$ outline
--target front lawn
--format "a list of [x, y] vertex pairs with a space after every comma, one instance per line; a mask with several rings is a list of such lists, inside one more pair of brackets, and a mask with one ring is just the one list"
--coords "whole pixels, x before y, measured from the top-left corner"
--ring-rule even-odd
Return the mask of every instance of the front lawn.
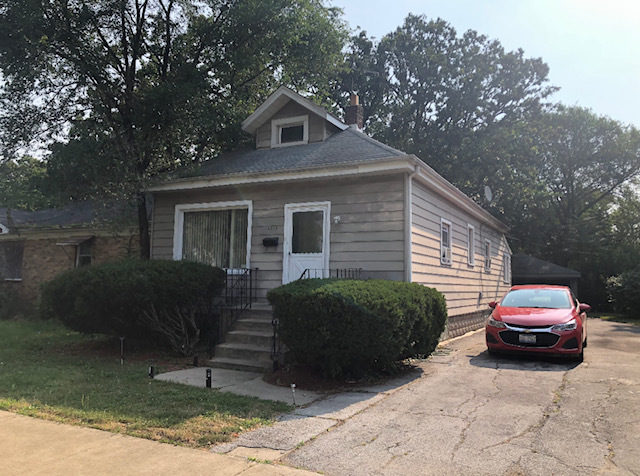
[[[191, 447], [203, 447], [230, 439], [232, 435], [258, 426], [270, 424], [277, 415], [290, 409], [286, 404], [150, 379], [148, 375], [148, 363], [143, 357], [125, 354], [125, 364], [120, 364], [118, 342], [104, 338], [93, 339], [68, 330], [53, 321], [0, 321], [0, 409], [40, 418], [89, 427]], [[105, 346], [116, 347], [115, 352], [103, 352]], [[162, 364], [156, 370], [163, 371]]]

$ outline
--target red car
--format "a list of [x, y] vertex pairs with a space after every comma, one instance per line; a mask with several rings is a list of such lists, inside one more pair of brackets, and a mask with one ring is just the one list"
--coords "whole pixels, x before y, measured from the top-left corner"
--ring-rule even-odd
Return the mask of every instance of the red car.
[[486, 323], [486, 342], [489, 353], [500, 352], [528, 352], [572, 356], [581, 362], [584, 355], [583, 349], [587, 346], [586, 313], [592, 308], [588, 305], [579, 303], [570, 288], [563, 286], [541, 285], [520, 285], [512, 287], [500, 302], [490, 302], [489, 305], [493, 310]]

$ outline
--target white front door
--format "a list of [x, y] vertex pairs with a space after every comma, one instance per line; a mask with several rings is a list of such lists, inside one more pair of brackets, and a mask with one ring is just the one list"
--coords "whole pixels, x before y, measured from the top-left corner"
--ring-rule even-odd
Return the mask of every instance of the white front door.
[[283, 255], [283, 284], [299, 279], [308, 269], [307, 277], [328, 277], [329, 262], [330, 222], [330, 202], [314, 202], [312, 203], [289, 204], [285, 205], [285, 222]]

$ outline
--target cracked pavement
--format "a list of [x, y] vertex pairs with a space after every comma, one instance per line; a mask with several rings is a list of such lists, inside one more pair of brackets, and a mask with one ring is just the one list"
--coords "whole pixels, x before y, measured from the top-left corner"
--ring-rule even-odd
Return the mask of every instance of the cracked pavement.
[[488, 356], [481, 331], [447, 343], [403, 381], [390, 382], [387, 386], [333, 396], [287, 415], [274, 426], [243, 434], [236, 442], [214, 447], [211, 451], [268, 460], [329, 475], [396, 475], [400, 474], [463, 475], [640, 475], [640, 327], [592, 319], [588, 321], [589, 341], [583, 364], [554, 359]]

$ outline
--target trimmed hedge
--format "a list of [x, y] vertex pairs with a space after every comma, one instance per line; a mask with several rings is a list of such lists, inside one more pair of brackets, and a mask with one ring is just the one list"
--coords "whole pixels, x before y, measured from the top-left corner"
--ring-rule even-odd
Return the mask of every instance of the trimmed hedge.
[[293, 351], [297, 362], [309, 365], [329, 377], [359, 377], [369, 371], [387, 370], [397, 361], [411, 356], [428, 355], [435, 349], [446, 322], [447, 315], [445, 299], [437, 290], [413, 283], [378, 280], [353, 280], [311, 279], [296, 281], [269, 291], [267, 297], [273, 308], [273, 317], [279, 319], [281, 340]]
[[201, 328], [206, 325], [212, 301], [223, 290], [225, 275], [223, 270], [202, 264], [183, 261], [153, 260], [126, 260], [124, 261], [88, 266], [64, 272], [43, 286], [40, 308], [42, 318], [57, 318], [68, 328], [84, 333], [92, 333], [122, 336], [156, 342], [188, 355], [197, 343]]
[[617, 276], [610, 277], [607, 281], [607, 288], [610, 300], [613, 304], [615, 312], [620, 313], [627, 317], [637, 317], [640, 306], [640, 268], [636, 268], [625, 272]]

